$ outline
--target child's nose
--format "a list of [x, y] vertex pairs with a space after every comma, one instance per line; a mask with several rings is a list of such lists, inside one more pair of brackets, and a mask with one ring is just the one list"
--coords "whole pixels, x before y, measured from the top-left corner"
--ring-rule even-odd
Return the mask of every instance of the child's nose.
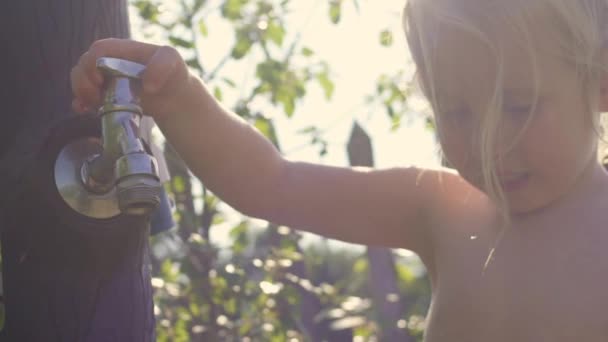
[[[516, 147], [518, 136], [521, 132], [518, 129], [501, 124], [494, 132], [484, 132], [482, 126], [464, 136], [469, 139], [469, 145], [471, 148], [471, 155], [477, 156], [481, 159], [482, 154], [491, 154], [491, 157], [497, 160], [504, 157], [509, 154], [513, 153]], [[489, 146], [490, 143], [493, 146]]]

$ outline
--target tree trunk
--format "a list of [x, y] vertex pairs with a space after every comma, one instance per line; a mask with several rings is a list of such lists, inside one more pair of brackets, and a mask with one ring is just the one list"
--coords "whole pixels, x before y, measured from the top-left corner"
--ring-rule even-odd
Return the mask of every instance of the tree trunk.
[[[65, 124], [61, 121], [74, 115], [71, 110], [70, 70], [94, 40], [109, 37], [129, 37], [129, 24], [125, 0], [21, 0], [4, 2], [0, 21], [5, 27], [1, 30], [3, 51], [0, 57], [3, 81], [0, 90], [0, 98], [3, 107], [0, 128], [0, 185], [5, 194], [0, 199], [0, 221], [3, 270], [3, 286], [6, 318], [0, 341], [150, 341], [154, 339], [154, 319], [148, 253], [148, 223], [141, 219], [124, 217], [114, 222], [113, 234], [101, 234], [97, 229], [111, 221], [96, 222], [86, 219], [68, 221], [45, 200], [48, 188], [32, 187], [34, 174], [51, 172], [37, 154], [49, 144], [47, 138], [51, 129]], [[73, 133], [79, 127], [73, 125], [58, 132]]]

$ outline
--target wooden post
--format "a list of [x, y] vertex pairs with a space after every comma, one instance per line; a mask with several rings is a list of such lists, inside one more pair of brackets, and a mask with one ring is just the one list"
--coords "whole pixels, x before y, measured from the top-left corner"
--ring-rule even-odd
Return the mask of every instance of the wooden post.
[[47, 143], [48, 132], [59, 126], [62, 133], [71, 134], [78, 130], [78, 125], [64, 126], [60, 122], [75, 115], [70, 109], [72, 96], [69, 79], [70, 71], [80, 56], [95, 40], [107, 37], [129, 38], [129, 25], [126, 0], [22, 0], [4, 2], [0, 21], [5, 28], [0, 31], [2, 80], [0, 99], [2, 104], [0, 134], [0, 235], [2, 247], [4, 305], [6, 316], [5, 325], [0, 336], [0, 341], [125, 341], [154, 341], [154, 322], [148, 251], [148, 223], [140, 219], [124, 219], [114, 234], [102, 234], [94, 228], [100, 224], [84, 220], [71, 228], [56, 211], [43, 200], [46, 189], [33, 187], [32, 174], [49, 171], [40, 168], [38, 154]]
[[[369, 246], [367, 249], [370, 271], [368, 282], [375, 310], [377, 314], [377, 320], [381, 325], [381, 332], [380, 340], [387, 341], [414, 341], [407, 331], [398, 327], [397, 323], [401, 318], [405, 312], [399, 292], [398, 283], [392, 251], [388, 248], [376, 247]], [[374, 166], [373, 155], [371, 140], [368, 135], [355, 121], [347, 147], [348, 151], [349, 161], [351, 166], [363, 166], [370, 167]]]

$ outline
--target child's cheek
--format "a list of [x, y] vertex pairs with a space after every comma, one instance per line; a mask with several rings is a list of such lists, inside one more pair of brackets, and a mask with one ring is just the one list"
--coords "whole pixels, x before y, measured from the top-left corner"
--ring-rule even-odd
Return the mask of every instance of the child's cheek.
[[453, 167], [460, 171], [461, 171], [470, 166], [471, 162], [474, 158], [472, 158], [474, 152], [472, 146], [471, 137], [463, 131], [451, 129], [447, 129], [443, 127], [437, 126], [438, 134], [442, 149], [444, 155], [451, 167]]

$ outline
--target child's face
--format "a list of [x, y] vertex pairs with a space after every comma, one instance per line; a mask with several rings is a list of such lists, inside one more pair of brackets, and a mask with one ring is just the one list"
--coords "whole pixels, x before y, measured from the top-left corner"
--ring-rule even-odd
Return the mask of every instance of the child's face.
[[[596, 154], [597, 138], [590, 118], [586, 111], [585, 99], [573, 68], [548, 52], [557, 50], [549, 42], [536, 39], [538, 76], [539, 80], [539, 102], [527, 129], [514, 146], [513, 139], [524, 125], [534, 99], [534, 79], [532, 62], [526, 48], [514, 32], [501, 32], [504, 42], [504, 104], [500, 114], [502, 121], [496, 141], [495, 155], [503, 155], [502, 160], [497, 158], [496, 171], [503, 184], [506, 197], [514, 213], [523, 213], [544, 207], [569, 192], [580, 176], [597, 167]], [[439, 106], [436, 110], [437, 127], [444, 154], [449, 161], [471, 184], [483, 190], [478, 131], [482, 116], [494, 89], [497, 63], [490, 50], [471, 34], [452, 30], [441, 35], [435, 63], [435, 86], [441, 96], [438, 100]], [[533, 37], [544, 37], [541, 28], [533, 28]]]

